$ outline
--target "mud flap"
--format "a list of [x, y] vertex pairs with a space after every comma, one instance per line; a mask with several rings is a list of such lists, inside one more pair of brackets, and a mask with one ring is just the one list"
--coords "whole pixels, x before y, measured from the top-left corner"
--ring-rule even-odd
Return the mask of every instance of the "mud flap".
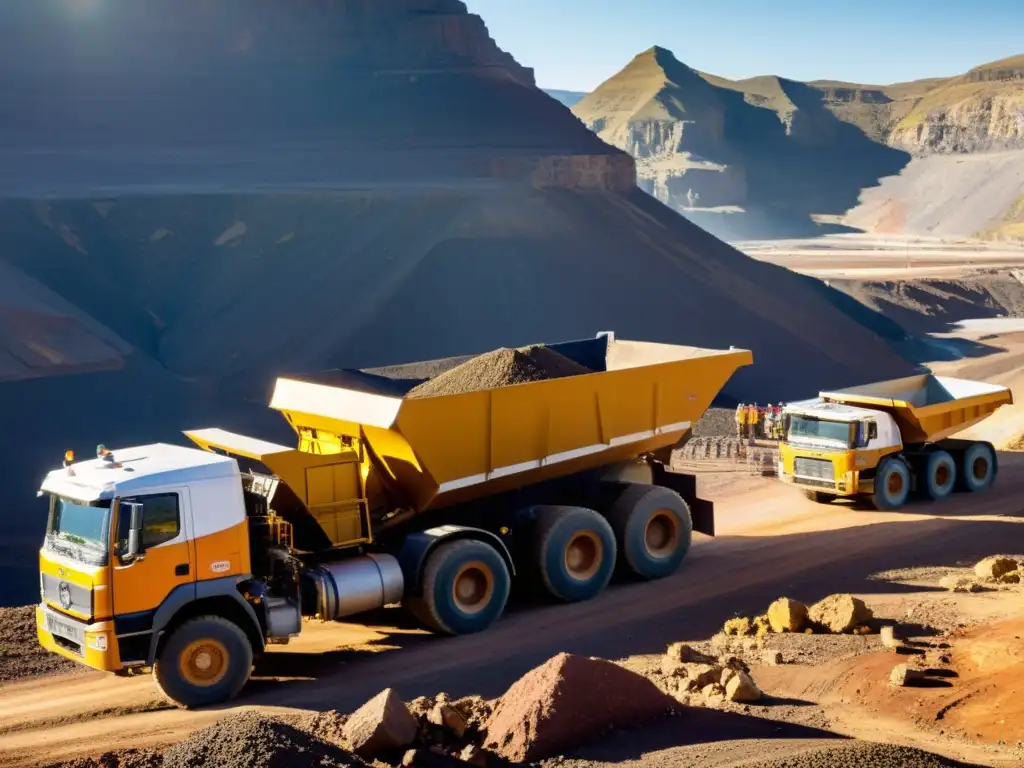
[[652, 461], [653, 484], [671, 489], [680, 495], [690, 508], [693, 530], [712, 537], [715, 535], [714, 507], [713, 502], [698, 498], [696, 477], [693, 475], [673, 472], [660, 463]]

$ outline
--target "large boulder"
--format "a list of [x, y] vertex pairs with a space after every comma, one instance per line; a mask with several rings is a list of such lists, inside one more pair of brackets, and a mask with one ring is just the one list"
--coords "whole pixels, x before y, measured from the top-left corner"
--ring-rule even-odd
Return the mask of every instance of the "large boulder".
[[821, 626], [835, 634], [852, 633], [856, 628], [872, 619], [873, 613], [862, 600], [847, 594], [838, 594], [827, 597], [810, 608], [809, 617], [812, 622]]
[[798, 601], [783, 597], [772, 603], [768, 610], [767, 616], [772, 631], [776, 633], [790, 632], [794, 633], [802, 631], [806, 625], [808, 614], [808, 609], [806, 605]]
[[655, 719], [678, 707], [678, 703], [645, 678], [611, 662], [562, 653], [529, 672], [511, 686], [500, 700], [487, 724], [487, 749], [512, 762], [532, 762], [562, 753], [598, 735], [610, 727], [628, 727]]
[[1003, 556], [992, 556], [982, 560], [975, 565], [974, 571], [977, 578], [984, 581], [998, 581], [1003, 575], [1017, 570], [1018, 566], [1017, 562], [1011, 558]]

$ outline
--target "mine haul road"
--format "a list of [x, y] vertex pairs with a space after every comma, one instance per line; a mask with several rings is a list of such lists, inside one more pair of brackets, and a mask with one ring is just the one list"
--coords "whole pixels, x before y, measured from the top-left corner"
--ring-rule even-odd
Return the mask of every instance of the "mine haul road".
[[32, 766], [118, 748], [166, 745], [236, 708], [247, 707], [349, 711], [387, 686], [406, 698], [445, 691], [454, 696], [476, 693], [495, 697], [524, 672], [560, 651], [612, 658], [662, 651], [669, 641], [708, 638], [732, 615], [760, 613], [781, 594], [812, 601], [834, 592], [891, 593], [904, 588], [871, 576], [884, 570], [972, 562], [995, 552], [1024, 546], [1024, 454], [1001, 454], [997, 485], [983, 495], [957, 495], [938, 504], [914, 503], [899, 513], [883, 513], [842, 504], [819, 507], [776, 481], [733, 472], [701, 475], [702, 494], [718, 503], [719, 537], [698, 539], [682, 571], [664, 582], [615, 585], [591, 602], [562, 606], [526, 606], [513, 609], [498, 625], [480, 636], [435, 638], [413, 628], [393, 610], [380, 611], [369, 626], [353, 624], [314, 625], [289, 647], [268, 653], [258, 666], [252, 683], [232, 705], [193, 712], [164, 706], [147, 676], [127, 680], [92, 672], [20, 681], [0, 688], [0, 766]]

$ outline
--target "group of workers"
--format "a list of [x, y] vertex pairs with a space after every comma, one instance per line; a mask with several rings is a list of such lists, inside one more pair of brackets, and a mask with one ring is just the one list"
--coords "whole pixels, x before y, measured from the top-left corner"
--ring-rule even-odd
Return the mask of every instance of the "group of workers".
[[735, 419], [738, 438], [782, 440], [783, 434], [782, 403], [760, 406], [756, 403], [750, 404], [741, 403], [737, 406]]

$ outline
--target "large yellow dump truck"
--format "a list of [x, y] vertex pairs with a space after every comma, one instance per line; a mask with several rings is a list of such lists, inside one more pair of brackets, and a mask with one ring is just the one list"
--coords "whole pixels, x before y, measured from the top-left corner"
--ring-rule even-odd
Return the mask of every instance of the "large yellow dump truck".
[[994, 481], [998, 469], [996, 452], [990, 443], [969, 441], [950, 437], [992, 415], [1000, 406], [1012, 403], [1012, 392], [1003, 386], [931, 375], [921, 375], [819, 394], [818, 399], [790, 404], [783, 410], [784, 438], [780, 450], [778, 476], [782, 481], [800, 486], [812, 500], [827, 504], [839, 497], [866, 497], [880, 510], [900, 509], [913, 492], [938, 501], [958, 488], [975, 493], [987, 489]]
[[201, 449], [158, 444], [125, 449], [49, 472], [41, 488], [52, 500], [46, 538], [40, 555], [42, 600], [37, 613], [39, 639], [46, 648], [92, 667], [119, 673], [150, 669], [168, 698], [189, 707], [231, 699], [247, 682], [254, 655], [301, 633], [303, 616], [332, 620], [400, 602], [432, 630], [453, 635], [483, 631], [502, 615], [514, 580], [563, 601], [582, 601], [602, 592], [615, 568], [652, 580], [675, 572], [688, 551], [693, 529], [713, 536], [713, 505], [697, 497], [694, 477], [670, 472], [667, 458], [737, 368], [752, 363], [752, 353], [623, 341], [605, 333], [593, 339], [549, 346], [583, 373], [458, 393], [419, 396], [426, 372], [442, 376], [463, 360], [438, 361], [377, 371], [342, 371], [279, 379], [270, 405], [284, 415], [298, 436], [295, 449], [211, 428], [186, 433]]

